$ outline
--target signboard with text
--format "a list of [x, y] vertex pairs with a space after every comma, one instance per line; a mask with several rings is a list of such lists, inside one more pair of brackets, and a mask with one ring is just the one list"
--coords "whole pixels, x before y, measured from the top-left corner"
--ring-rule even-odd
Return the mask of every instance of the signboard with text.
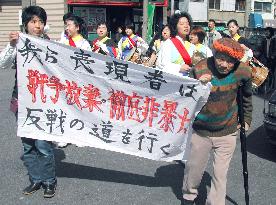
[[56, 42], [20, 34], [20, 39], [17, 48], [18, 82], [19, 93], [18, 136], [51, 141], [64, 142], [99, 148], [147, 158], [155, 160], [169, 161], [182, 159], [187, 152], [191, 134], [191, 124], [197, 112], [201, 109], [209, 95], [210, 87], [202, 85], [199, 81], [186, 77], [178, 77], [150, 68], [122, 61], [109, 57], [60, 44]]

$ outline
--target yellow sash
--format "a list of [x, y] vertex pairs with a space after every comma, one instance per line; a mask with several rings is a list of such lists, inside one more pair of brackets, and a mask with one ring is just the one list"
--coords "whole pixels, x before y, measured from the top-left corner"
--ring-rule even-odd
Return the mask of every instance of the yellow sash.
[[102, 43], [105, 43], [109, 38], [107, 36], [105, 37], [99, 41]]
[[239, 40], [241, 36], [239, 34], [235, 34], [233, 38], [232, 39], [236, 41], [238, 41]]
[[[177, 57], [176, 61], [173, 62], [176, 64], [183, 64], [183, 62], [184, 62], [182, 57], [179, 53], [178, 59]], [[188, 41], [184, 41], [184, 46], [188, 53], [188, 51], [189, 51], [191, 47], [191, 43]]]

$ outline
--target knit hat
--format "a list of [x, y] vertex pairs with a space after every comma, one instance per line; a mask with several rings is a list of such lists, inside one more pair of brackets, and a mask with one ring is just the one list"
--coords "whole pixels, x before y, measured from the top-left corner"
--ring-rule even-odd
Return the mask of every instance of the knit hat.
[[215, 40], [213, 43], [213, 47], [216, 51], [217, 52], [221, 52], [226, 54], [232, 57], [233, 58], [240, 60], [242, 59], [245, 53], [244, 49], [242, 48], [238, 42], [230, 38], [220, 38], [222, 39]]

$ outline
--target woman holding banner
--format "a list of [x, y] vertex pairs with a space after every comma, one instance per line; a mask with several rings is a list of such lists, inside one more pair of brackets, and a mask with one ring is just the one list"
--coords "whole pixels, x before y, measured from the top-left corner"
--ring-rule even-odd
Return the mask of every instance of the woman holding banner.
[[[64, 34], [62, 34], [62, 36], [59, 42], [72, 47], [75, 47], [83, 49], [83, 50], [92, 51], [92, 50], [89, 43], [84, 37], [84, 35], [85, 37], [87, 32], [85, 24], [82, 18], [81, 18], [77, 16], [72, 13], [68, 13], [63, 16], [63, 18], [65, 29]], [[57, 145], [59, 148], [63, 148], [67, 146], [69, 144], [65, 142], [58, 142]], [[81, 147], [81, 145], [78, 146]]]
[[180, 12], [175, 14], [171, 17], [169, 25], [171, 32], [171, 38], [164, 42], [159, 53], [157, 61], [157, 67], [162, 70], [169, 73], [180, 76], [187, 75], [188, 72], [192, 63], [191, 57], [195, 51], [195, 46], [188, 41], [191, 25], [192, 27], [192, 18], [188, 13], [184, 12], [182, 13]]

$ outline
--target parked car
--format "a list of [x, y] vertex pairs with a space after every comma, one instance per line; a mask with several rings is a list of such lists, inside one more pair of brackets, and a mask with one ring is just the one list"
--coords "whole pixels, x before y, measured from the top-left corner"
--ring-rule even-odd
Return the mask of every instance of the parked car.
[[264, 126], [266, 133], [269, 138], [270, 143], [276, 145], [276, 89], [271, 96], [266, 104], [268, 105], [266, 107], [265, 105], [264, 114]]

